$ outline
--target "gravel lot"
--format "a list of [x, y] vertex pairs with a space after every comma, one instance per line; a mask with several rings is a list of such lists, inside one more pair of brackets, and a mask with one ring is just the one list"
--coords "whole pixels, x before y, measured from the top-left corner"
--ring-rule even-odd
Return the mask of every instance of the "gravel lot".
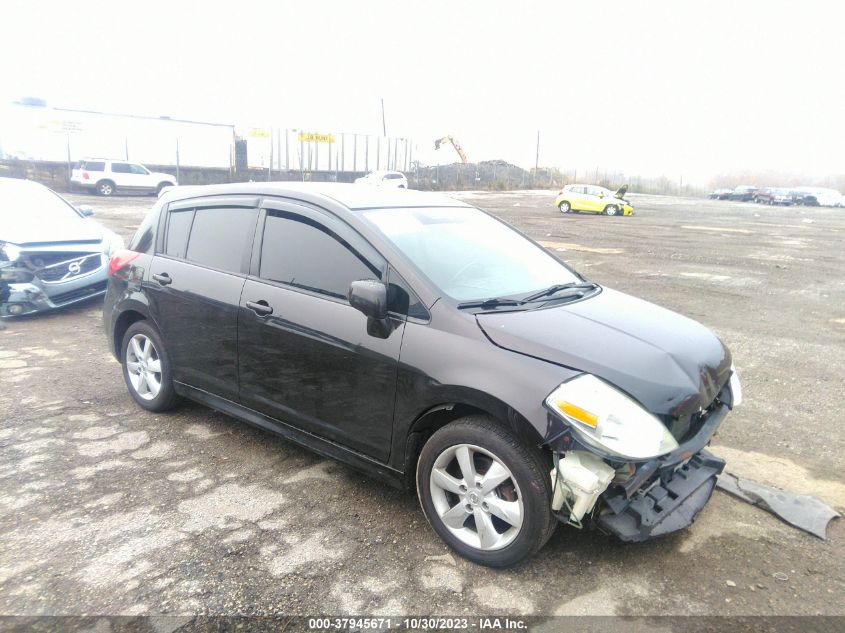
[[[833, 521], [825, 542], [791, 528], [770, 515], [717, 491], [698, 521], [687, 531], [645, 544], [623, 545], [608, 537], [561, 527], [540, 555], [511, 570], [491, 571], [452, 556], [429, 528], [415, 500], [354, 471], [198, 405], [186, 404], [171, 414], [153, 415], [135, 406], [126, 391], [118, 364], [107, 351], [98, 301], [58, 313], [7, 322], [0, 341], [0, 614], [432, 614], [704, 614], [845, 614], [845, 520]], [[845, 209], [763, 207], [755, 204], [633, 195], [636, 217], [562, 216], [552, 207], [553, 192], [459, 194], [510, 221], [595, 281], [675, 309], [710, 326], [731, 348], [744, 385], [746, 403], [729, 417], [714, 442], [713, 451], [727, 459], [729, 471], [798, 492], [815, 494], [842, 511], [845, 507], [845, 430], [842, 398], [845, 352]], [[70, 198], [93, 205], [96, 219], [129, 237], [153, 198]]]

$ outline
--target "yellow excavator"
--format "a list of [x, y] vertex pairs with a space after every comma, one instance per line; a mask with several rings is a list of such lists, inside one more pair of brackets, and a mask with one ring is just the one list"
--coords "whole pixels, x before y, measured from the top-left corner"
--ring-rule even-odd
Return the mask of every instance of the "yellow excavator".
[[435, 150], [438, 150], [442, 144], [446, 144], [447, 143], [452, 145], [458, 154], [462, 162], [462, 163], [466, 164], [468, 162], [467, 157], [461, 146], [457, 140], [450, 135], [448, 135], [439, 139], [435, 141]]

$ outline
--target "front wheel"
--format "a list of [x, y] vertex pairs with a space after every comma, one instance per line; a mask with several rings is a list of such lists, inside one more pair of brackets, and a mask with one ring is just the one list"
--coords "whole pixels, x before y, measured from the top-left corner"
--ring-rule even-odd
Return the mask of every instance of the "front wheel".
[[178, 398], [173, 387], [171, 366], [158, 332], [145, 321], [138, 321], [130, 326], [123, 337], [121, 359], [125, 381], [132, 397], [141, 407], [154, 412], [164, 411], [173, 407]]
[[424, 446], [417, 465], [417, 489], [422, 507], [428, 521], [443, 541], [460, 555], [476, 563], [493, 567], [510, 566], [537, 552], [547, 541], [556, 526], [556, 520], [551, 511], [551, 484], [548, 465], [537, 448], [526, 445], [494, 420], [483, 416], [470, 416], [451, 423], [434, 433]]
[[569, 202], [567, 201], [561, 201], [558, 207], [561, 213], [569, 213], [571, 210], [571, 206]]
[[609, 216], [616, 216], [619, 211], [618, 207], [615, 205], [609, 205], [605, 208], [604, 213]]

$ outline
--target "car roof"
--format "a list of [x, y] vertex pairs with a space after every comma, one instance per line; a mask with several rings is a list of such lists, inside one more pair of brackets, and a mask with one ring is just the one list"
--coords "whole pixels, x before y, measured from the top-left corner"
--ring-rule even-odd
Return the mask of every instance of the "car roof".
[[21, 178], [5, 177], [0, 177], [0, 187], [4, 188], [8, 191], [15, 187], [22, 188], [36, 189], [35, 188], [49, 189], [49, 188], [36, 181]]
[[337, 183], [268, 182], [264, 183], [252, 182], [215, 185], [191, 186], [180, 186], [167, 189], [162, 197], [163, 201], [171, 202], [204, 196], [249, 194], [293, 197], [319, 204], [320, 200], [331, 200], [352, 209], [411, 207], [470, 207], [471, 205], [447, 196], [433, 193], [402, 189], [367, 187], [353, 184]]

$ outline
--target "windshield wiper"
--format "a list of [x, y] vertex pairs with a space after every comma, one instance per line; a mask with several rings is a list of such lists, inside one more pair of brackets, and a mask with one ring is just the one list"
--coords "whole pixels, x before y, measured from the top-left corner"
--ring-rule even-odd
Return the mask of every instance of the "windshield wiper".
[[595, 288], [597, 284], [590, 282], [572, 282], [564, 284], [555, 284], [543, 290], [528, 296], [523, 299], [522, 302], [528, 302], [545, 297], [553, 295], [564, 290], [587, 290]]
[[458, 309], [479, 308], [493, 308], [507, 306], [520, 306], [524, 302], [511, 299], [497, 298], [489, 298], [483, 300], [466, 302], [457, 304]]

